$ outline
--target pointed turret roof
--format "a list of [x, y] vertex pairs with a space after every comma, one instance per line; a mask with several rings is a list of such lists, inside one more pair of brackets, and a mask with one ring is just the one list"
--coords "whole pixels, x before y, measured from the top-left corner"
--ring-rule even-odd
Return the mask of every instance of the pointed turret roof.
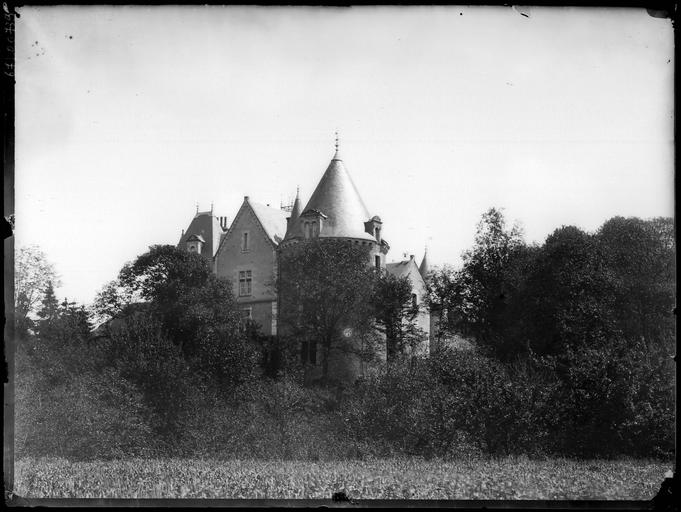
[[427, 247], [424, 252], [424, 255], [421, 263], [419, 267], [419, 270], [424, 279], [426, 278], [429, 271], [429, 266], [427, 258]]
[[356, 238], [375, 241], [373, 236], [365, 232], [364, 223], [368, 221], [371, 217], [355, 185], [346, 169], [337, 149], [334, 156], [307, 204], [303, 210], [302, 216], [311, 209], [326, 215], [319, 237], [339, 237]]
[[295, 200], [291, 212], [288, 222], [287, 227], [285, 238], [286, 239], [296, 236], [302, 236], [300, 226], [300, 224], [298, 220], [301, 213], [301, 203], [299, 195], [299, 188], [298, 186]]

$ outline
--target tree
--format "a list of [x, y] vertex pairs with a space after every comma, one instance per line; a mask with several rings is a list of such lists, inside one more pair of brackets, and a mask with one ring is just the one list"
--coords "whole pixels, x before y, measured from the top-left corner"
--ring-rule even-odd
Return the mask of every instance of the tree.
[[372, 313], [367, 306], [371, 301], [376, 273], [369, 264], [368, 248], [350, 241], [330, 239], [314, 239], [301, 242], [281, 253], [279, 268], [278, 290], [281, 298], [279, 316], [283, 332], [295, 343], [310, 343], [320, 347], [323, 380], [327, 382], [329, 375], [329, 363], [332, 351], [358, 353], [352, 340], [371, 329]]
[[52, 263], [48, 261], [44, 252], [37, 245], [30, 245], [19, 249], [15, 258], [15, 312], [17, 335], [21, 337], [25, 336], [32, 323], [30, 315], [36, 312], [37, 305], [41, 303], [49, 282], [54, 287], [58, 287], [60, 283]]
[[56, 318], [58, 314], [59, 303], [55, 295], [53, 286], [51, 281], [49, 281], [44, 293], [44, 296], [42, 302], [42, 307], [37, 314], [41, 321], [50, 321]]
[[622, 336], [631, 340], [642, 340], [648, 345], [654, 343], [672, 347], [674, 338], [674, 316], [676, 271], [675, 262], [675, 243], [673, 235], [673, 220], [669, 218], [646, 219], [614, 217], [602, 225], [595, 235], [595, 241], [602, 255], [614, 299], [613, 309], [614, 321]]
[[178, 346], [185, 360], [193, 365], [198, 372], [210, 375], [219, 386], [230, 389], [251, 377], [257, 363], [257, 348], [244, 330], [230, 282], [215, 276], [206, 260], [199, 255], [167, 245], [152, 247], [133, 262], [124, 265], [117, 280], [107, 284], [97, 296], [95, 307], [100, 316], [121, 320], [143, 313], [151, 315], [159, 325], [161, 336]]
[[501, 211], [492, 208], [484, 213], [477, 227], [474, 247], [464, 253], [462, 270], [457, 274], [456, 284], [458, 288], [453, 310], [461, 319], [461, 324], [472, 333], [481, 345], [496, 352], [504, 336], [504, 315], [513, 290], [512, 282], [507, 272], [512, 260], [525, 246], [520, 228], [515, 226], [507, 230], [505, 220]]
[[166, 335], [174, 342], [179, 345], [187, 356], [196, 355], [199, 339], [208, 336], [219, 336], [227, 333], [231, 336], [239, 337], [241, 323], [230, 283], [215, 276], [206, 260], [198, 254], [185, 251], [169, 245], [151, 246], [149, 251], [139, 256], [134, 262], [125, 264], [116, 280], [106, 285], [94, 300], [97, 312], [104, 317], [121, 316], [139, 309], [138, 304], [145, 303], [159, 320]]
[[373, 304], [376, 321], [375, 326], [378, 331], [385, 335], [387, 363], [391, 365], [410, 348], [413, 349], [418, 342], [423, 339], [424, 333], [416, 325], [415, 320], [419, 312], [419, 306], [414, 304], [412, 300], [412, 284], [408, 276], [398, 277], [387, 272], [382, 272], [376, 280], [374, 287]]
[[461, 304], [462, 294], [461, 281], [457, 271], [451, 265], [444, 265], [431, 271], [427, 277], [428, 293], [426, 297], [426, 304], [430, 311], [431, 316], [435, 316], [435, 332], [430, 334], [434, 336], [435, 348], [440, 348], [444, 339], [462, 327], [461, 317], [457, 313], [457, 305]]

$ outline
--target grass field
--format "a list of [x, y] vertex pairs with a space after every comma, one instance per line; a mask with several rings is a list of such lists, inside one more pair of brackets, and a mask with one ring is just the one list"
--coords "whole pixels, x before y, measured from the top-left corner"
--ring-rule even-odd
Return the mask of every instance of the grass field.
[[334, 492], [343, 491], [352, 499], [616, 499], [649, 500], [657, 493], [666, 471], [672, 469], [672, 463], [630, 460], [620, 461], [575, 461], [560, 459], [537, 461], [524, 458], [507, 458], [495, 460], [468, 460], [444, 462], [403, 459], [328, 462], [179, 460], [130, 460], [106, 462], [72, 462], [62, 459], [24, 459], [17, 461], [15, 493], [20, 496], [30, 498], [263, 498], [276, 499], [289, 498], [328, 499]]

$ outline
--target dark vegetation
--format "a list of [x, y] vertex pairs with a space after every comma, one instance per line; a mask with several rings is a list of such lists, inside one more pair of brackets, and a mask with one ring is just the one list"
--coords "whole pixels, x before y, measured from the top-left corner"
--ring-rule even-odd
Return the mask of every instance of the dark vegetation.
[[[60, 456], [76, 459], [106, 459], [139, 456], [173, 456], [315, 460], [405, 455], [448, 458], [472, 453], [608, 457], [672, 457], [674, 449], [675, 247], [672, 219], [612, 218], [593, 234], [571, 226], [558, 229], [539, 247], [525, 244], [518, 228], [507, 229], [500, 211], [490, 210], [481, 219], [473, 248], [466, 252], [461, 269], [443, 267], [431, 273], [429, 302], [440, 326], [429, 358], [411, 357], [408, 347], [417, 337], [407, 284], [368, 269], [354, 246], [311, 243], [299, 248], [301, 256], [283, 268], [280, 289], [294, 296], [297, 306], [280, 313], [290, 335], [275, 342], [240, 318], [230, 283], [215, 277], [202, 257], [167, 246], [155, 246], [122, 269], [117, 280], [103, 288], [92, 311], [54, 296], [51, 268], [27, 263], [17, 274], [50, 271], [46, 279], [23, 276], [24, 282], [38, 282], [39, 291], [24, 289], [21, 317], [18, 321], [16, 448], [18, 456]], [[318, 343], [320, 352], [341, 342], [339, 328], [351, 324], [359, 334], [373, 340], [382, 332], [389, 371], [377, 371], [349, 386], [326, 380], [307, 382], [299, 354], [301, 341]], [[473, 349], [450, 348], [445, 341], [455, 333], [473, 340]], [[93, 330], [93, 316], [104, 323]], [[37, 313], [29, 315], [31, 300]]]

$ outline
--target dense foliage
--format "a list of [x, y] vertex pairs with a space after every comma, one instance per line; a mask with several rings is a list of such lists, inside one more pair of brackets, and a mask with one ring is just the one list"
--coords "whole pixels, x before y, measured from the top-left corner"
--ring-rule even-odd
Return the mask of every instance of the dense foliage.
[[[280, 311], [285, 338], [269, 340], [240, 318], [230, 282], [216, 278], [203, 257], [167, 246], [156, 246], [123, 268], [117, 280], [104, 287], [95, 303], [97, 318], [107, 320], [93, 331], [87, 311], [74, 303], [57, 300], [51, 279], [36, 293], [35, 318], [17, 348], [17, 455], [56, 456], [81, 459], [162, 456], [322, 460], [407, 455], [428, 458], [459, 457], [463, 454], [670, 457], [674, 452], [674, 362], [675, 244], [671, 219], [612, 218], [592, 234], [570, 226], [558, 228], [542, 245], [525, 245], [518, 228], [507, 229], [502, 213], [493, 209], [483, 216], [474, 247], [467, 251], [461, 269], [446, 267], [431, 273], [429, 303], [440, 325], [430, 358], [402, 358], [415, 334], [409, 282], [370, 269], [364, 248], [343, 242], [305, 243], [281, 259], [279, 289], [295, 306]], [[383, 332], [389, 370], [370, 373], [349, 387], [311, 385], [298, 356], [281, 349], [316, 341], [322, 351], [332, 349], [349, 327], [355, 333]], [[448, 348], [446, 341], [455, 332], [473, 340], [472, 349]]]
[[[345, 333], [351, 332], [353, 338], [359, 337], [371, 330], [371, 316], [367, 314], [367, 304], [371, 303], [375, 271], [367, 264], [370, 258], [367, 246], [350, 243], [344, 240], [328, 239], [311, 239], [299, 243], [281, 253], [277, 286], [281, 298], [280, 302], [279, 319], [281, 330], [291, 346], [291, 351], [295, 352], [301, 342], [315, 355], [318, 351], [322, 369], [322, 380], [327, 382], [329, 378], [329, 362], [333, 351], [353, 351], [360, 352], [360, 348], [349, 342]], [[309, 361], [311, 357], [304, 357], [303, 361]]]
[[15, 270], [14, 274], [15, 282], [15, 332], [20, 339], [26, 337], [33, 326], [33, 319], [30, 315], [37, 312], [38, 306], [41, 302], [47, 289], [60, 284], [53, 264], [49, 262], [44, 252], [38, 247], [33, 245], [20, 248], [15, 255]]

